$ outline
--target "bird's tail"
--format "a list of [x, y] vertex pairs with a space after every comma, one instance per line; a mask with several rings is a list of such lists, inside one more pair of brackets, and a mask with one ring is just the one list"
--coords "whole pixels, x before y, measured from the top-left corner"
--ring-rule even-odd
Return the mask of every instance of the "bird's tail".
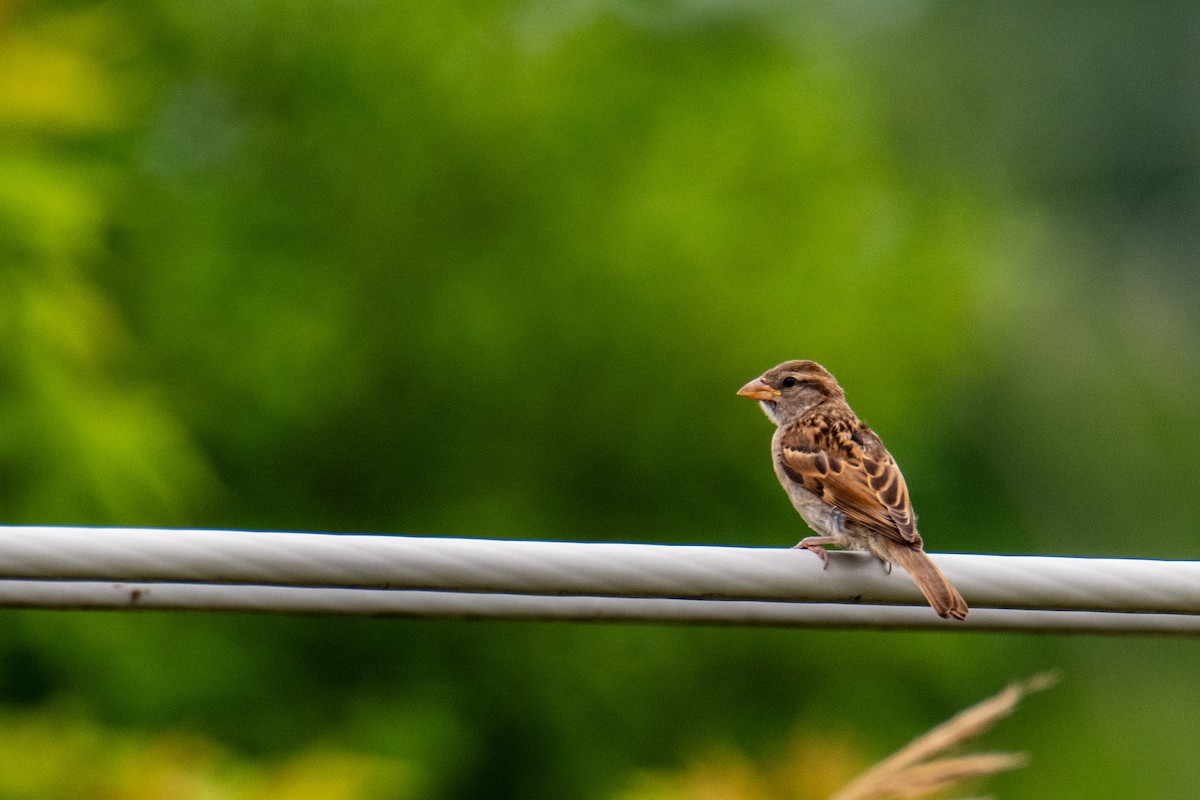
[[969, 609], [963, 598], [923, 550], [888, 539], [883, 539], [890, 561], [902, 567], [912, 578], [934, 611], [943, 618], [965, 619]]

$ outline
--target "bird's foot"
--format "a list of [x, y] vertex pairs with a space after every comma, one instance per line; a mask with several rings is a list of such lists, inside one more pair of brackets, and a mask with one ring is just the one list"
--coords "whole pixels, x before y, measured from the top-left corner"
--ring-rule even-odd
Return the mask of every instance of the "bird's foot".
[[801, 549], [810, 551], [822, 559], [822, 569], [828, 568], [828, 554], [823, 545], [832, 543], [825, 537], [809, 537], [802, 540], [793, 547], [793, 549]]

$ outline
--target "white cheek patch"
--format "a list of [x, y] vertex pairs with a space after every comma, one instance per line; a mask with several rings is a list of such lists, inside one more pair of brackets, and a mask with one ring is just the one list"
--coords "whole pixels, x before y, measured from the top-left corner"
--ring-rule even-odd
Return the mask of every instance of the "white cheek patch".
[[778, 409], [775, 402], [769, 401], [759, 401], [760, 406], [766, 415], [772, 422], [778, 426], [780, 421], [779, 418]]

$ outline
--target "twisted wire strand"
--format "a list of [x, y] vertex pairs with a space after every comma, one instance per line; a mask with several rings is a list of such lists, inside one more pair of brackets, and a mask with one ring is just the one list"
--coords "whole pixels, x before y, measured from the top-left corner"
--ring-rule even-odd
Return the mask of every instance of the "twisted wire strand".
[[[0, 578], [131, 583], [197, 583], [413, 590], [520, 595], [572, 595], [589, 597], [693, 599], [827, 603], [924, 605], [918, 590], [900, 568], [887, 575], [878, 561], [863, 553], [831, 553], [827, 570], [811, 552], [777, 548], [526, 541], [398, 536], [122, 528], [0, 527]], [[1200, 615], [1200, 562], [949, 554], [932, 556], [974, 608], [1126, 612]]]

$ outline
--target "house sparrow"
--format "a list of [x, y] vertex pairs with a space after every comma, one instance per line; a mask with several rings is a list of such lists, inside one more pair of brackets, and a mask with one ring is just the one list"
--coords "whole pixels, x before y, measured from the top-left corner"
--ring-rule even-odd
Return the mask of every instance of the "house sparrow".
[[869, 551], [887, 565], [899, 564], [912, 578], [935, 612], [944, 618], [964, 619], [969, 611], [966, 603], [924, 551], [905, 482], [895, 461], [878, 436], [847, 406], [842, 389], [828, 371], [814, 361], [796, 360], [780, 364], [742, 387], [737, 394], [757, 401], [777, 428], [772, 440], [772, 454], [776, 475], [805, 522], [820, 535], [803, 538], [795, 547], [812, 551], [827, 563], [826, 545]]

